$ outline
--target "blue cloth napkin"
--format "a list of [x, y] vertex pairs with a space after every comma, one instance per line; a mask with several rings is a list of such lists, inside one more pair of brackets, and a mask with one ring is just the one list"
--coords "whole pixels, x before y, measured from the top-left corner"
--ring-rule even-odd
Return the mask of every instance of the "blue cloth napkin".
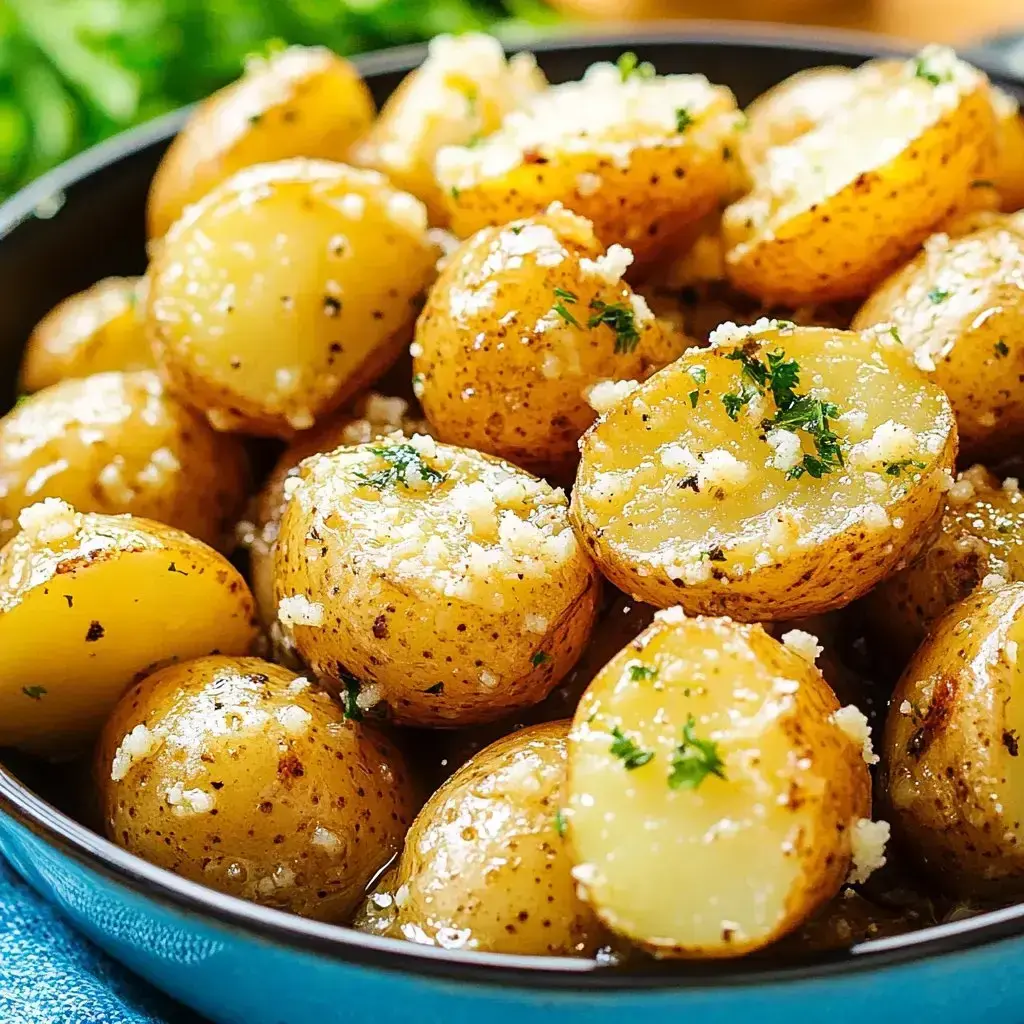
[[195, 1014], [176, 1006], [81, 937], [53, 908], [35, 894], [0, 857], [0, 1023], [5, 1024], [202, 1024]]

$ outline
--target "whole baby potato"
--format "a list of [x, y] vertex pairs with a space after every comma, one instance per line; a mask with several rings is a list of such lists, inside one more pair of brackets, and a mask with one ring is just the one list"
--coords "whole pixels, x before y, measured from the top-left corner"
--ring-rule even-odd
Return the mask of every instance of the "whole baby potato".
[[79, 513], [58, 499], [50, 498], [21, 512], [21, 531], [0, 550], [0, 744], [57, 759], [72, 759], [91, 743], [127, 686], [160, 664], [214, 653], [246, 655], [255, 639], [253, 599], [241, 575], [222, 555], [182, 531], [142, 518]]
[[154, 357], [145, 335], [144, 324], [137, 308], [145, 285], [143, 278], [106, 278], [87, 289], [64, 300], [51, 310], [36, 326], [29, 338], [22, 357], [19, 386], [25, 392], [37, 391], [68, 378], [79, 378], [106, 371], [133, 371], [154, 367]]
[[149, 239], [161, 239], [186, 208], [236, 172], [252, 165], [294, 157], [346, 160], [354, 142], [369, 129], [375, 111], [371, 94], [354, 66], [324, 47], [291, 46], [266, 58], [249, 57], [243, 77], [208, 97], [194, 112], [168, 148], [152, 181], [147, 208]]
[[128, 373], [112, 372], [61, 381], [25, 399], [0, 420], [0, 544], [15, 534], [20, 511], [47, 497], [61, 498], [81, 511], [115, 514], [129, 513], [166, 523], [217, 547], [222, 547], [245, 503], [247, 476], [245, 452], [239, 439], [215, 432], [206, 421], [168, 394], [155, 370]]
[[399, 751], [375, 729], [350, 720], [327, 693], [285, 668], [254, 658], [212, 656], [167, 667], [145, 678], [126, 693], [107, 722], [98, 747], [96, 775], [105, 832], [112, 841], [149, 862], [233, 896], [320, 920], [344, 922], [375, 874], [398, 851], [416, 807], [413, 787]]
[[160, 369], [171, 388], [204, 414], [217, 429], [286, 438], [315, 424], [387, 369], [408, 341], [423, 291], [433, 278], [437, 251], [426, 235], [426, 213], [420, 201], [391, 187], [379, 173], [327, 162], [296, 159], [242, 170], [189, 209], [169, 233], [152, 266], [147, 318]]
[[435, 792], [411, 825], [400, 859], [382, 887], [368, 897], [356, 925], [362, 930], [441, 948], [528, 955], [589, 956], [603, 943], [605, 933], [592, 911], [579, 900], [564, 832], [567, 721], [535, 726], [506, 736], [477, 754]]
[[358, 700], [363, 708], [383, 700], [396, 723], [446, 727], [490, 721], [543, 699], [576, 662], [590, 634], [600, 590], [598, 574], [571, 531], [565, 494], [514, 466], [478, 452], [435, 443], [431, 437], [418, 435], [345, 448], [305, 461], [290, 488], [275, 552], [275, 588], [282, 627], [291, 631], [297, 651], [317, 675], [339, 688], [362, 687]]
[[484, 451], [559, 480], [570, 477], [578, 459], [577, 440], [596, 417], [586, 394], [601, 381], [644, 378], [680, 354], [687, 342], [657, 321], [645, 302], [621, 279], [633, 256], [619, 244], [604, 250], [588, 221], [554, 204], [544, 214], [478, 232], [447, 260], [418, 321], [414, 346], [414, 388], [438, 436], [447, 442]]

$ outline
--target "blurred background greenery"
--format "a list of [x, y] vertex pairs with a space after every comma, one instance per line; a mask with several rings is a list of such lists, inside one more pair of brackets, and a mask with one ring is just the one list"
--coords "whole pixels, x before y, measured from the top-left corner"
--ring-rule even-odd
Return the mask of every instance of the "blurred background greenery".
[[559, 19], [541, 0], [0, 0], [0, 199], [75, 152], [133, 124], [206, 95], [240, 74], [246, 53], [261, 50], [274, 38], [296, 43], [323, 43], [343, 55], [420, 40], [438, 33], [483, 28], [500, 31], [541, 28]]

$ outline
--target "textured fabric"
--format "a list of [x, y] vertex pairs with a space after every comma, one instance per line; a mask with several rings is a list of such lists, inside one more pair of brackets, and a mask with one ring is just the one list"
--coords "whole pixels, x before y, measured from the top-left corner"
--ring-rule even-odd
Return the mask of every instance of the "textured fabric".
[[202, 1024], [197, 1016], [176, 1006], [86, 941], [54, 910], [21, 881], [0, 856], [0, 1024]]

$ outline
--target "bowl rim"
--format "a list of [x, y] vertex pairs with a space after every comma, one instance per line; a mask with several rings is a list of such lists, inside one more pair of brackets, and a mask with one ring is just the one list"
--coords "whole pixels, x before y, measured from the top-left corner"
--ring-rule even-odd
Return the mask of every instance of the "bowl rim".
[[[507, 988], [511, 986], [576, 993], [598, 990], [626, 991], [707, 990], [723, 987], [777, 985], [849, 975], [977, 949], [1024, 934], [1024, 903], [887, 938], [869, 940], [846, 949], [804, 956], [797, 962], [752, 958], [724, 961], [681, 961], [611, 967], [591, 960], [440, 949], [362, 933], [344, 925], [324, 924], [229, 896], [155, 866], [126, 851], [43, 800], [0, 763], [0, 812], [79, 864], [134, 893], [177, 911], [211, 920], [216, 927], [273, 940], [277, 944], [351, 965]], [[610, 24], [597, 31], [556, 31], [542, 38], [514, 36], [504, 40], [508, 49], [527, 48], [536, 52], [681, 45], [724, 45], [756, 51], [782, 48], [864, 59], [912, 52], [920, 45], [864, 32], [695, 20]], [[54, 198], [126, 158], [174, 135], [192, 108], [185, 107], [113, 136], [47, 172], [0, 205], [0, 242]], [[372, 52], [352, 59], [364, 77], [406, 72], [420, 64], [427, 50], [424, 43]], [[1024, 83], [971, 56], [994, 81], [1020, 93]]]

